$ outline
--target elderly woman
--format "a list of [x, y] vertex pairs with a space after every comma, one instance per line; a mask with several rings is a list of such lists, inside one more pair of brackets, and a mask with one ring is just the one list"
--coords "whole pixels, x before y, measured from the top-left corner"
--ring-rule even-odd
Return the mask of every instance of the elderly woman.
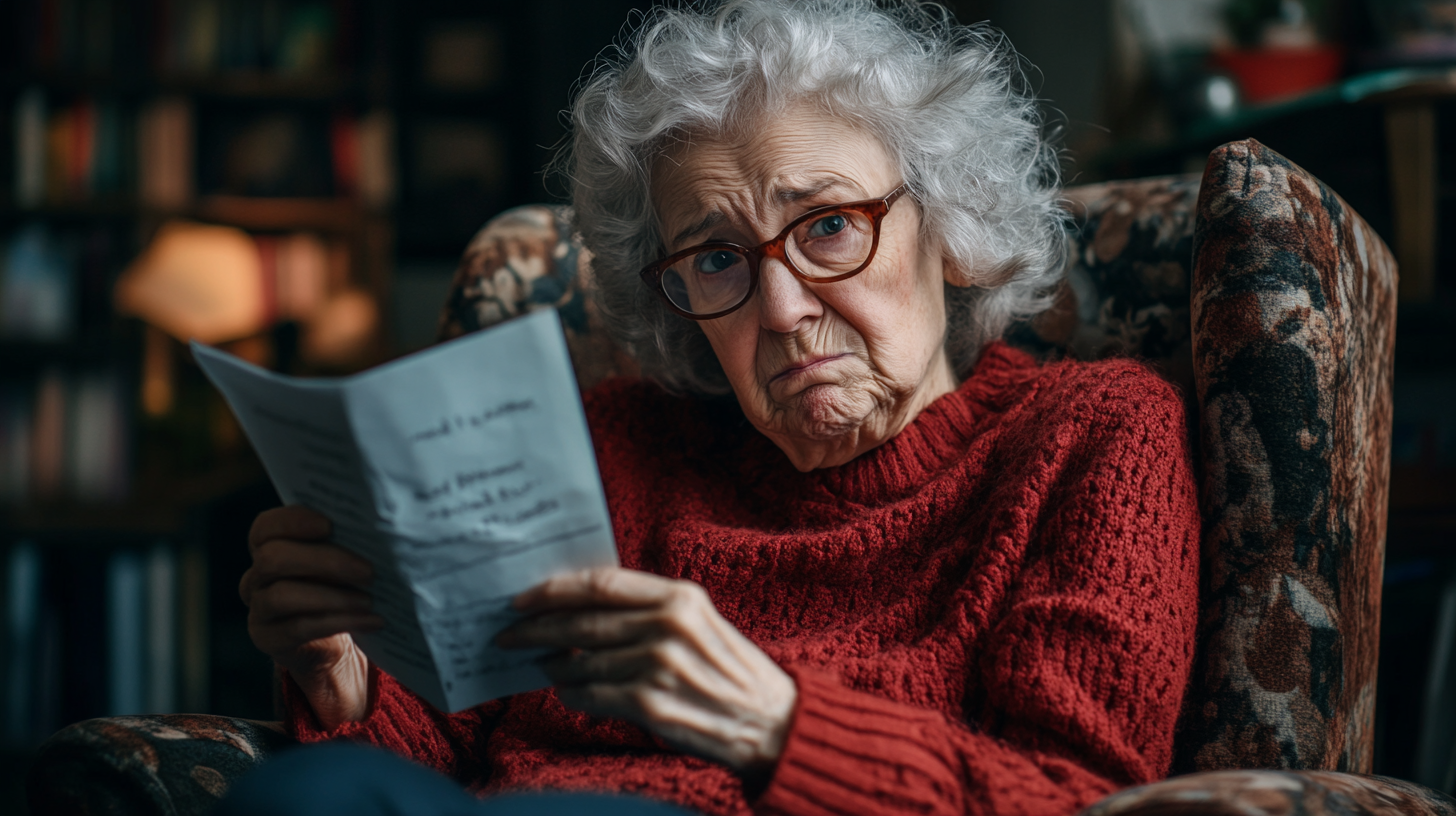
[[595, 72], [572, 108], [574, 140], [563, 165], [607, 320], [646, 378], [607, 382], [584, 400], [623, 567], [557, 576], [515, 600], [524, 617], [499, 637], [505, 647], [550, 647], [553, 687], [445, 716], [368, 663], [348, 634], [384, 625], [368, 611], [367, 564], [328, 543], [328, 521], [300, 507], [265, 512], [252, 532], [254, 565], [242, 581], [253, 640], [283, 668], [290, 729], [304, 742], [340, 738], [382, 746], [450, 776], [477, 795], [526, 789], [627, 792], [709, 813], [1071, 813], [1116, 789], [1166, 774], [1194, 639], [1198, 523], [1180, 399], [1136, 362], [1039, 364], [997, 340], [1011, 321], [1042, 309], [1065, 261], [1055, 160], [1011, 46], [991, 28], [955, 26], [935, 7], [854, 0], [734, 0], [711, 10], [660, 11], [648, 17], [622, 59]]

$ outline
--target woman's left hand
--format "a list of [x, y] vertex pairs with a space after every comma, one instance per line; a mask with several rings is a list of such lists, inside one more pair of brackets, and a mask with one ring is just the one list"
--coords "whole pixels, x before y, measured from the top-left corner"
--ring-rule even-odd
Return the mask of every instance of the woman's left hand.
[[556, 576], [515, 598], [515, 607], [530, 616], [501, 632], [496, 643], [509, 648], [542, 647], [564, 650], [543, 663], [564, 704], [596, 716], [618, 717], [634, 722], [681, 749], [725, 763], [743, 774], [771, 771], [782, 750], [797, 695], [795, 683], [777, 664], [718, 614], [704, 589], [696, 583], [613, 567], [580, 571]]

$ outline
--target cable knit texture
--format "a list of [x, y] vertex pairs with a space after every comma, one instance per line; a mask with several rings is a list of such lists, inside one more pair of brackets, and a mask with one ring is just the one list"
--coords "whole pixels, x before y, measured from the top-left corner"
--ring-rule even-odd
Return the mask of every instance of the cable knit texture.
[[892, 441], [841, 467], [799, 474], [775, 446], [745, 422], [735, 405], [676, 399], [645, 383], [612, 379], [587, 394], [586, 408], [624, 566], [699, 582], [722, 614], [794, 676], [800, 695], [783, 754], [768, 785], [751, 790], [720, 764], [677, 753], [635, 726], [568, 711], [551, 690], [518, 695], [454, 715], [443, 715], [376, 669], [368, 719], [323, 732], [294, 684], [285, 683], [290, 732], [303, 741], [341, 737], [382, 745], [452, 776], [479, 793], [535, 788], [627, 790], [714, 814], [1069, 814], [1122, 787], [1156, 780], [1166, 773], [1192, 655], [1197, 600], [1198, 518], [1181, 401], [1172, 387], [1137, 362], [1039, 364], [998, 343], [957, 391], [936, 401]]

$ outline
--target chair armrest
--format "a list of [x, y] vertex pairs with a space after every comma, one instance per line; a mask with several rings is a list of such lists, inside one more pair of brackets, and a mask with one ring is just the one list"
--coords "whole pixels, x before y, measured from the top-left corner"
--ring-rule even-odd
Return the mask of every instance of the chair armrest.
[[1412, 783], [1385, 777], [1325, 771], [1226, 770], [1191, 774], [1121, 791], [1084, 810], [1081, 816], [1392, 816], [1456, 816], [1456, 800], [1440, 792]]
[[203, 715], [159, 715], [91, 719], [64, 728], [44, 742], [27, 779], [27, 794], [32, 816], [58, 816], [62, 814], [117, 814], [121, 816], [180, 816], [206, 813], [237, 778], [278, 751], [294, 743], [279, 723]]

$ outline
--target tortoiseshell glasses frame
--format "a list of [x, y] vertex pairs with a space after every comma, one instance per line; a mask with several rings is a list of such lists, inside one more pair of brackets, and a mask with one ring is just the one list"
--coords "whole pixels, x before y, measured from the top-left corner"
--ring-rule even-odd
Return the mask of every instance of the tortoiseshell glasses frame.
[[[643, 268], [640, 273], [646, 283], [677, 314], [693, 320], [709, 320], [725, 316], [742, 307], [753, 296], [759, 285], [761, 262], [768, 257], [779, 260], [797, 277], [808, 283], [833, 283], [851, 278], [867, 268], [874, 259], [879, 243], [881, 222], [895, 202], [908, 192], [903, 183], [884, 197], [819, 207], [804, 213], [789, 223], [778, 236], [755, 247], [748, 247], [728, 242], [710, 242], [693, 246], [672, 254]], [[704, 313], [691, 312], [691, 297], [681, 271], [676, 269], [684, 260], [713, 258], [711, 254], [724, 252], [739, 256], [748, 263], [748, 278], [746, 287], [741, 281], [741, 275], [722, 284], [736, 291], [727, 294], [732, 303]], [[863, 243], [863, 226], [869, 226], [872, 236], [867, 249], [853, 245], [839, 249], [853, 259], [862, 251], [864, 257], [806, 271], [799, 264], [812, 265], [813, 261], [799, 244], [815, 237], [797, 238], [795, 233], [807, 225], [812, 229], [822, 219], [826, 223], [836, 216], [844, 216], [844, 224], [836, 233], [851, 228], [861, 229], [859, 243]], [[700, 270], [693, 270], [704, 282], [728, 270]], [[677, 289], [684, 303], [677, 303], [668, 289], [669, 284]], [[836, 237], [834, 232], [818, 238], [825, 239]], [[671, 275], [672, 281], [664, 282], [664, 275]], [[727, 257], [717, 256], [717, 260], [732, 260]], [[802, 256], [797, 264], [794, 258], [795, 254]], [[853, 268], [846, 270], [840, 268], [852, 264]]]

